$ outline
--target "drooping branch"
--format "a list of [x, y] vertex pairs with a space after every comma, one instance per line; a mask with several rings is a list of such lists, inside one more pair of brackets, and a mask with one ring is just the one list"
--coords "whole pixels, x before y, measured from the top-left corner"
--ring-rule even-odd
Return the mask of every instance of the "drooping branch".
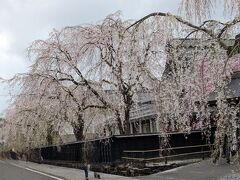
[[[238, 17], [236, 17], [232, 20], [228, 22], [224, 23], [214, 20], [209, 20], [205, 21], [199, 26], [195, 25], [189, 21], [183, 19], [182, 17], [170, 14], [171, 13], [156, 12], [147, 15], [140, 19], [135, 22], [125, 29], [128, 30], [134, 27], [136, 28], [142, 23], [148, 19], [152, 17], [158, 17], [156, 16], [164, 17], [168, 18], [167, 17], [175, 19], [175, 20], [181, 24], [185, 25], [193, 29], [193, 30], [188, 36], [198, 31], [202, 32], [208, 35], [209, 35], [210, 38], [217, 40], [223, 49], [227, 50], [228, 48], [228, 47], [224, 41], [226, 39], [222, 38], [222, 36], [223, 33], [230, 28], [240, 22], [240, 18]], [[215, 33], [212, 29], [209, 29], [205, 27], [205, 23], [206, 25], [208, 23], [216, 23], [221, 25], [224, 26], [220, 31]]]

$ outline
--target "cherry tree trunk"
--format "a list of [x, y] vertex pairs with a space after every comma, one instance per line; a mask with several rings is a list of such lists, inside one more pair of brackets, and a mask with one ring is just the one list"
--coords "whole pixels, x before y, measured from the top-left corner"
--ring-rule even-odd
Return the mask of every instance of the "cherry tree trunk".
[[49, 125], [47, 129], [47, 136], [46, 137], [47, 145], [52, 145], [53, 143], [53, 125]]
[[119, 111], [115, 112], [117, 124], [119, 131], [119, 132], [121, 135], [124, 134], [124, 130], [121, 119], [119, 112], [117, 112]]
[[123, 133], [127, 134], [130, 134], [130, 119], [129, 121], [130, 115], [130, 109], [128, 106], [125, 110], [125, 115], [124, 128], [125, 132]]
[[77, 141], [80, 141], [84, 139], [84, 123], [82, 115], [78, 115], [78, 119], [77, 122], [73, 122], [72, 125], [74, 134]]

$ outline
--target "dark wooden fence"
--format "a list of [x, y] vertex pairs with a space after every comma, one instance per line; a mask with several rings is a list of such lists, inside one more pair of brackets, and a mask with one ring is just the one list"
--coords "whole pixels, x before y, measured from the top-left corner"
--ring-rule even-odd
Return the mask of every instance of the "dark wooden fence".
[[106, 138], [102, 139], [98, 139], [90, 141], [84, 141], [67, 144], [65, 144], [58, 146], [53, 146], [43, 147], [38, 149], [34, 149], [35, 154], [41, 154], [43, 161], [56, 161], [73, 162], [82, 163], [83, 159], [84, 143], [91, 143], [93, 148], [92, 149], [92, 157], [90, 158], [92, 163], [113, 163], [125, 160], [138, 159], [138, 160], [157, 159], [163, 158], [165, 155], [165, 158], [171, 155], [184, 154], [198, 153], [205, 151], [210, 151], [210, 146], [211, 142], [207, 141], [206, 136], [200, 131], [194, 131], [189, 134], [177, 133], [168, 133], [169, 141], [168, 145], [163, 149], [161, 145], [162, 137], [158, 134], [149, 134], [127, 135], [121, 135], [113, 136]]

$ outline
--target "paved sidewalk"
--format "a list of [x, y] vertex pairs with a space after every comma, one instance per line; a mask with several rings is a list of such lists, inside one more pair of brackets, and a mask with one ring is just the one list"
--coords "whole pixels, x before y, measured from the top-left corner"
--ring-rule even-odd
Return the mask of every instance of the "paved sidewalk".
[[205, 160], [198, 163], [196, 163], [169, 170], [164, 172], [162, 172], [147, 176], [137, 177], [138, 179], [151, 180], [240, 180], [240, 166], [236, 164], [235, 165], [229, 164], [225, 163], [227, 162], [222, 162], [218, 165], [212, 164], [210, 160]]
[[[24, 168], [28, 168], [42, 172], [48, 174], [62, 178], [68, 180], [85, 180], [84, 171], [79, 169], [68, 168], [56, 166], [48, 165], [44, 164], [40, 164], [29, 162], [13, 160], [6, 160], [5, 162], [19, 166], [23, 167]], [[137, 180], [137, 179], [125, 177], [115, 175], [100, 173], [101, 179], [106, 180]], [[89, 180], [92, 180], [95, 179], [94, 176], [93, 172], [90, 171], [89, 176]]]

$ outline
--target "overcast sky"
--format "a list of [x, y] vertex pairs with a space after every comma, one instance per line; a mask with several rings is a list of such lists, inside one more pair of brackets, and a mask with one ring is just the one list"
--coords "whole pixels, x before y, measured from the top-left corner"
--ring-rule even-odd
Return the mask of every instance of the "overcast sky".
[[[33, 41], [37, 39], [46, 39], [53, 28], [60, 29], [66, 26], [95, 23], [110, 14], [119, 10], [122, 11], [124, 19], [138, 19], [149, 13], [156, 11], [169, 12], [177, 15], [177, 8], [181, 0], [0, 0], [0, 78], [8, 79], [19, 73], [27, 72], [30, 63], [26, 57], [26, 49], [31, 43]], [[9, 89], [0, 84], [0, 117], [8, 105], [9, 94], [8, 96]]]
[[[26, 49], [30, 44], [33, 41], [37, 39], [45, 39], [52, 30], [53, 28], [60, 29], [66, 26], [94, 23], [102, 19], [109, 14], [121, 10], [124, 18], [127, 19], [137, 19], [153, 11], [160, 11], [176, 13], [177, 11], [177, 4], [180, 0], [0, 0], [0, 77], [7, 79], [13, 77], [15, 74], [25, 72], [29, 69], [30, 63], [26, 57]], [[9, 97], [8, 93], [9, 89], [0, 84], [0, 110], [1, 116], [9, 103]]]

